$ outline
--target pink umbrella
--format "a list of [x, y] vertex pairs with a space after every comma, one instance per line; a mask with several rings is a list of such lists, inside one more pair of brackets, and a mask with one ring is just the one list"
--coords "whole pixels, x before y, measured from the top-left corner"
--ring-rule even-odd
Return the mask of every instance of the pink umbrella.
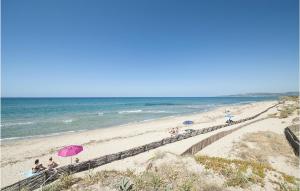
[[83, 147], [79, 145], [69, 145], [71, 146], [67, 146], [63, 148], [58, 151], [58, 156], [64, 157], [68, 157], [71, 156], [71, 164], [72, 162], [72, 156], [76, 155], [82, 151], [83, 149]]

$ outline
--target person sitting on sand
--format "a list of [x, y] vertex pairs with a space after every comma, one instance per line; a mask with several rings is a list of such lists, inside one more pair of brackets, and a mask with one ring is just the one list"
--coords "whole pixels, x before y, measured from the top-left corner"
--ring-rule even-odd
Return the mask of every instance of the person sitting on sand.
[[169, 133], [172, 135], [170, 136], [174, 136], [175, 132], [175, 129], [173, 128], [172, 127], [169, 131]]
[[35, 163], [34, 167], [32, 169], [32, 173], [37, 173], [46, 169], [46, 167], [45, 167], [41, 164], [39, 163], [39, 159], [36, 159], [34, 163]]
[[169, 132], [173, 138], [174, 135], [175, 136], [177, 136], [179, 132], [179, 128], [177, 126], [176, 128], [172, 128]]
[[49, 158], [48, 169], [53, 169], [57, 167], [59, 165], [57, 163], [53, 161], [52, 157]]

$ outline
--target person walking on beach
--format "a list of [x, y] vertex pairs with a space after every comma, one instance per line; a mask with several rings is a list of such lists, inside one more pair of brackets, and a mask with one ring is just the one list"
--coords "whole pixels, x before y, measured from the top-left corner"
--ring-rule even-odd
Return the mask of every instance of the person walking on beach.
[[39, 164], [39, 159], [36, 159], [34, 163], [35, 163], [32, 169], [32, 173], [37, 173], [46, 169], [46, 167], [44, 167], [40, 162]]

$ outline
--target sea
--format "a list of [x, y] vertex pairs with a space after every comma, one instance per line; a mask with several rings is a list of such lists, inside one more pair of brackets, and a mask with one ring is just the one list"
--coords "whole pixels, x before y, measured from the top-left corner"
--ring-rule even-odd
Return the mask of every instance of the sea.
[[10, 140], [49, 136], [57, 135], [65, 133], [69, 133], [109, 127], [131, 123], [175, 116], [209, 111], [221, 106], [232, 105], [237, 105], [269, 100], [275, 100], [279, 97], [273, 96], [254, 97], [249, 97], [134, 97], [92, 98], [1, 98], [1, 140]]

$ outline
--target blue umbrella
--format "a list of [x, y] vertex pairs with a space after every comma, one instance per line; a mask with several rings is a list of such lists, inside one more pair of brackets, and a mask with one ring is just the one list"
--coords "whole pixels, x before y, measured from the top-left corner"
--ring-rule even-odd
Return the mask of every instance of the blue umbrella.
[[187, 120], [188, 121], [184, 121], [183, 124], [186, 125], [190, 125], [194, 123], [193, 121]]
[[229, 121], [230, 120], [231, 120], [232, 117], [235, 117], [229, 113], [224, 116], [227, 117]]

